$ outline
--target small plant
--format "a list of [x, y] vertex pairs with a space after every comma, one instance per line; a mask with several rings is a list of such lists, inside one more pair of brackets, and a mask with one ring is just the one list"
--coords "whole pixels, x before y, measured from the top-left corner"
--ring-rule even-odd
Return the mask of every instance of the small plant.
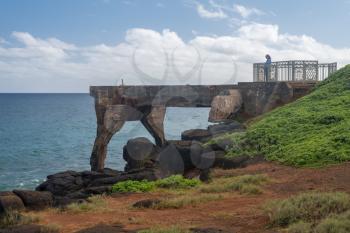
[[334, 215], [325, 219], [319, 224], [316, 227], [314, 232], [317, 233], [345, 233], [350, 232], [350, 210], [346, 212], [338, 215]]
[[80, 203], [73, 203], [67, 206], [64, 210], [67, 211], [75, 213], [89, 212], [92, 211], [106, 210], [107, 206], [106, 197], [103, 195], [97, 195], [95, 196], [89, 197], [86, 202]]
[[179, 189], [185, 189], [194, 187], [198, 186], [201, 182], [199, 180], [195, 179], [187, 179], [185, 178], [181, 175], [174, 175], [167, 178], [162, 179], [155, 182], [156, 187], [162, 188]]
[[309, 223], [301, 222], [297, 222], [299, 223], [295, 223], [290, 226], [287, 231], [289, 233], [312, 233], [312, 225]]
[[0, 216], [0, 228], [6, 228], [14, 226], [23, 225], [27, 224], [36, 223], [39, 221], [39, 217], [38, 216], [30, 215], [24, 215], [17, 211], [9, 211]]
[[61, 228], [61, 227], [55, 224], [48, 224], [50, 225], [45, 225], [41, 227], [40, 232], [41, 233], [59, 233]]
[[317, 193], [313, 192], [311, 193], [306, 193], [295, 196], [288, 199], [284, 200], [273, 201], [266, 205], [265, 209], [270, 219], [271, 225], [284, 227], [300, 221], [311, 223], [317, 222], [331, 215], [336, 214], [342, 213], [350, 209], [350, 197], [348, 194], [339, 192], [335, 193]]
[[148, 192], [154, 189], [155, 187], [155, 183], [146, 180], [140, 181], [127, 180], [129, 181], [125, 181], [119, 182], [113, 185], [112, 190], [113, 193], [117, 192], [121, 193], [136, 192], [140, 193], [141, 192]]

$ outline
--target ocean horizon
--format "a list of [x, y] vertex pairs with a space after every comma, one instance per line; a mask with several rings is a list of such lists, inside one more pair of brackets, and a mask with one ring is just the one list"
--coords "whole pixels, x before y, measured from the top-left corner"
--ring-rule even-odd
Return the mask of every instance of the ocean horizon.
[[[94, 105], [94, 99], [87, 93], [0, 93], [0, 191], [16, 189], [32, 189], [45, 180], [46, 176], [54, 173], [69, 170], [81, 171], [90, 169], [89, 160], [96, 133], [96, 119]], [[167, 139], [172, 140], [180, 139], [184, 130], [196, 128], [207, 128], [209, 108], [167, 108], [164, 125]], [[137, 137], [146, 137], [153, 141], [155, 141], [139, 121], [126, 123], [121, 130], [112, 139], [109, 145], [106, 167], [123, 171], [125, 163], [122, 157], [122, 151], [123, 147], [129, 139]]]

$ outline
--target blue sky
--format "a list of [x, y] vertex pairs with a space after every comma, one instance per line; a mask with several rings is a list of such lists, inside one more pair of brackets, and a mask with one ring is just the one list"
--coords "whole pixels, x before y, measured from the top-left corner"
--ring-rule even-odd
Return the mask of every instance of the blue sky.
[[[192, 70], [184, 65], [188, 61], [192, 61], [195, 65], [199, 50], [201, 54], [223, 62], [228, 57], [226, 63], [230, 63], [234, 59], [237, 65], [238, 73], [234, 81], [247, 81], [251, 75], [251, 63], [268, 53], [273, 52], [272, 57], [278, 59], [319, 59], [326, 62], [336, 60], [343, 64], [348, 63], [350, 32], [347, 28], [350, 24], [350, 0], [320, 1], [312, 0], [304, 1], [250, 0], [246, 1], [224, 0], [88, 0], [1, 0], [0, 5], [0, 92], [86, 92], [89, 85], [112, 85], [121, 77], [134, 84], [143, 84], [145, 80], [139, 80], [141, 74], [148, 74], [163, 83], [164, 72], [154, 63], [163, 63], [154, 59], [151, 63], [149, 57], [157, 56], [155, 46], [161, 45], [158, 55], [164, 60], [163, 47], [184, 48], [177, 54], [179, 70]], [[217, 64], [207, 62], [206, 81], [217, 81], [211, 72], [217, 69]], [[223, 71], [222, 76], [231, 76], [231, 66], [220, 63]], [[132, 57], [145, 72], [135, 72], [135, 65], [127, 64]], [[141, 47], [139, 55], [139, 59], [134, 59], [135, 49]], [[176, 83], [173, 76], [166, 83]], [[192, 54], [185, 53], [192, 48]], [[128, 57], [124, 62], [121, 57]], [[116, 62], [107, 65], [111, 60]], [[124, 68], [129, 65], [129, 69]]]

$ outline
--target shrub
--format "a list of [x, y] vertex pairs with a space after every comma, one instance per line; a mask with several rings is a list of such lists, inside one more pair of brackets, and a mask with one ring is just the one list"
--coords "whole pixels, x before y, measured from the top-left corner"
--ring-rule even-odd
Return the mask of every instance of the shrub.
[[315, 229], [314, 233], [346, 233], [350, 232], [350, 211], [348, 211], [342, 214], [338, 215], [337, 215], [327, 218], [320, 223]]
[[312, 227], [310, 223], [300, 222], [296, 223], [295, 223], [290, 226], [287, 231], [289, 233], [312, 233]]
[[121, 193], [134, 192], [147, 192], [151, 191], [156, 188], [179, 189], [186, 189], [194, 187], [200, 184], [201, 183], [199, 180], [195, 179], [187, 179], [180, 175], [174, 175], [160, 180], [154, 181], [149, 181], [145, 180], [141, 181], [133, 181], [131, 180], [119, 182], [112, 186], [112, 193], [117, 192]]
[[295, 196], [285, 200], [272, 201], [264, 207], [269, 216], [271, 224], [274, 226], [281, 226], [283, 227], [300, 221], [309, 222], [316, 222], [320, 220], [333, 214], [338, 214], [350, 209], [350, 198], [348, 194], [339, 192], [335, 193], [319, 193], [314, 192], [310, 193], [306, 193]]
[[24, 215], [17, 211], [9, 211], [0, 216], [0, 229], [2, 228], [6, 228], [19, 225], [24, 225], [38, 222], [39, 221], [39, 217], [32, 215]]
[[187, 179], [185, 178], [181, 175], [174, 175], [167, 178], [162, 179], [155, 182], [156, 187], [162, 188], [179, 189], [184, 189], [191, 188], [197, 186], [201, 183], [199, 180], [195, 179]]
[[125, 193], [132, 192], [148, 192], [154, 189], [155, 188], [155, 184], [156, 183], [147, 181], [148, 180], [139, 181], [127, 180], [129, 181], [125, 181], [119, 182], [113, 185], [112, 190], [113, 194], [115, 192]]

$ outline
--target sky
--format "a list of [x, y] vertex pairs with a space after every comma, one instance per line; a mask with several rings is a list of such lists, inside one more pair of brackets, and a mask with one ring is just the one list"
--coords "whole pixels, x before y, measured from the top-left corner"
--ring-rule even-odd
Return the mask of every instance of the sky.
[[350, 0], [307, 0], [284, 1], [278, 0], [249, 0], [243, 1], [227, 0], [66, 0], [0, 0], [0, 93], [88, 93], [90, 85], [120, 85], [122, 79], [125, 85], [178, 84], [221, 84], [252, 81], [252, 63], [263, 62], [265, 54], [270, 54], [273, 60], [299, 60], [310, 59], [322, 62], [338, 62], [340, 67], [350, 63], [350, 30], [346, 30], [350, 24]]

